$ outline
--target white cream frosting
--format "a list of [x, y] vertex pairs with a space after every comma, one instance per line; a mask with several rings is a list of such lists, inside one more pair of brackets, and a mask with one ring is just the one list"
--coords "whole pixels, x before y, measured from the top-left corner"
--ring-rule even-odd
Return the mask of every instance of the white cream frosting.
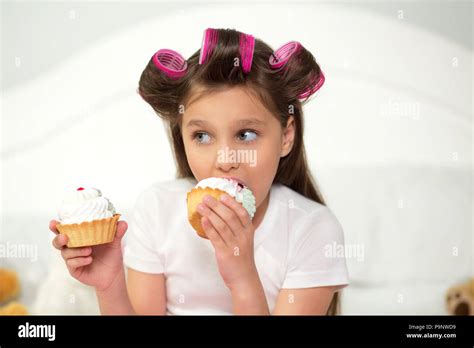
[[234, 180], [223, 178], [214, 177], [210, 177], [202, 180], [196, 184], [195, 188], [203, 188], [207, 187], [221, 190], [234, 197], [237, 202], [241, 203], [248, 212], [252, 219], [254, 215], [256, 210], [255, 202], [255, 198], [251, 190], [246, 187], [242, 187]]
[[111, 202], [105, 197], [103, 197], [101, 191], [94, 188], [86, 188], [81, 190], [79, 189], [75, 191], [67, 193], [58, 212], [58, 219], [61, 224], [72, 224], [76, 223], [79, 224], [83, 222], [103, 219], [105, 218], [109, 218], [115, 215], [115, 209]]

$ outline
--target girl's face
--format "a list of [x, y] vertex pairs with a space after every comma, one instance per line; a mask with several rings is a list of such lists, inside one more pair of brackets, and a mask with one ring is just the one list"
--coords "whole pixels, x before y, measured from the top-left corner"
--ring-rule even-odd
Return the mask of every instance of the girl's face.
[[277, 171], [280, 158], [287, 155], [290, 151], [294, 140], [294, 122], [292, 116], [288, 121], [287, 128], [283, 130], [276, 117], [267, 110], [255, 96], [251, 95], [246, 87], [235, 87], [207, 94], [186, 106], [182, 118], [182, 134], [185, 150], [189, 165], [197, 181], [210, 177], [221, 177], [230, 176], [238, 179], [251, 189], [255, 196], [258, 214], [258, 208], [263, 202], [267, 202], [267, 196]]

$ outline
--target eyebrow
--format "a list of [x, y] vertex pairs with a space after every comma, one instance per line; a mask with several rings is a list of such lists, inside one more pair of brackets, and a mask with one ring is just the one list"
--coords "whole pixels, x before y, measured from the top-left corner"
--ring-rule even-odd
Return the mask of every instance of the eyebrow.
[[[235, 122], [237, 124], [241, 126], [249, 126], [253, 125], [258, 126], [263, 126], [267, 123], [257, 118], [249, 118], [247, 119], [241, 119]], [[196, 119], [194, 119], [189, 121], [186, 125], [186, 127], [199, 126], [203, 126], [208, 124], [208, 122], [204, 120]]]

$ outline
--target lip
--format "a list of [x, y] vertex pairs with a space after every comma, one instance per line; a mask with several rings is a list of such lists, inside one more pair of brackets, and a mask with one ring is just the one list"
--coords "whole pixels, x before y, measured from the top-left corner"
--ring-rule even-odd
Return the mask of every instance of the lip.
[[224, 176], [221, 178], [230, 179], [236, 181], [241, 184], [245, 187], [248, 187], [246, 183], [240, 179], [235, 177], [229, 176]]

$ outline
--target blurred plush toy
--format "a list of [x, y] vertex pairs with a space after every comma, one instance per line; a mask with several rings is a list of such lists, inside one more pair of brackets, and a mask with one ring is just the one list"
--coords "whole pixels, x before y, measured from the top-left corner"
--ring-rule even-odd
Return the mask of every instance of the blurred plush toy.
[[27, 315], [28, 313], [26, 307], [21, 304], [17, 302], [12, 302], [2, 307], [0, 307], [0, 315]]
[[474, 315], [474, 277], [468, 281], [449, 288], [446, 294], [446, 307], [449, 314], [454, 315]]
[[20, 292], [20, 286], [17, 274], [13, 271], [8, 270], [6, 269], [0, 268], [0, 304], [4, 306], [0, 306], [0, 315], [24, 315], [28, 314], [27, 309], [21, 304], [17, 302], [12, 302], [6, 305], [6, 302], [12, 300], [18, 296]]

